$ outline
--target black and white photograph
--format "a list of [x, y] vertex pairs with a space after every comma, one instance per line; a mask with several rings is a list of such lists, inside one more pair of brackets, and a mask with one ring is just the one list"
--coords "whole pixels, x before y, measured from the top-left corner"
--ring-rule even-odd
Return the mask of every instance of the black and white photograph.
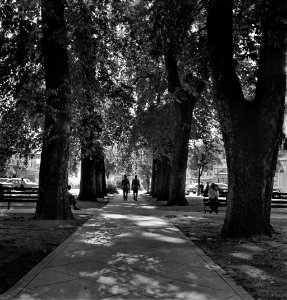
[[0, 300], [287, 300], [287, 6], [287, 0], [0, 0]]

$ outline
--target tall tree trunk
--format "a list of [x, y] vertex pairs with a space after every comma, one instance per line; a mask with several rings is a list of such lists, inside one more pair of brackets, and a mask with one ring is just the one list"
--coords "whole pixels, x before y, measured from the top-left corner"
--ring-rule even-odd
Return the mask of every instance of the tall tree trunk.
[[80, 190], [78, 200], [83, 201], [90, 201], [97, 202], [96, 181], [96, 166], [95, 157], [91, 158], [90, 156], [83, 156], [81, 160], [81, 171]]
[[147, 174], [146, 174], [145, 178], [146, 176], [146, 181], [147, 193], [150, 192], [150, 176], [151, 175]]
[[158, 196], [159, 188], [161, 177], [161, 172], [160, 174], [161, 166], [161, 161], [158, 159], [156, 159], [155, 170], [154, 188], [153, 198], [157, 198]]
[[[279, 147], [281, 142], [286, 88], [286, 77], [284, 68], [285, 62], [286, 38], [283, 32], [276, 31], [276, 26], [272, 27], [272, 34], [269, 29], [270, 24], [275, 24], [278, 19], [278, 14], [282, 13], [281, 8], [271, 1], [270, 8], [265, 4], [262, 28], [263, 43], [261, 47], [256, 91], [256, 95], [253, 101], [245, 101], [239, 80], [236, 74], [233, 56], [232, 17], [233, 3], [229, 0], [212, 0], [208, 10], [208, 32], [209, 48], [216, 105], [224, 141], [228, 171], [228, 189], [227, 209], [222, 234], [226, 236], [248, 236], [256, 234], [272, 235], [272, 227], [270, 223], [271, 201], [273, 183]], [[265, 36], [269, 39], [264, 41]], [[282, 5], [284, 1], [278, 3]]]
[[157, 161], [154, 157], [153, 159], [152, 166], [152, 173], [151, 188], [151, 193], [150, 195], [154, 197], [155, 191], [155, 185], [156, 171], [156, 167]]
[[191, 130], [191, 126], [192, 112], [194, 106], [188, 100], [184, 100], [179, 104], [175, 104], [176, 108], [176, 120], [174, 144], [174, 150], [172, 158], [172, 165], [170, 183], [169, 193], [168, 200], [168, 205], [188, 205], [187, 201], [185, 197], [186, 172], [187, 168], [188, 150], [188, 144]]
[[105, 161], [103, 156], [102, 162], [103, 166], [102, 179], [103, 195], [106, 196], [107, 196], [106, 180], [105, 165]]
[[160, 174], [159, 190], [158, 193], [157, 201], [167, 201], [169, 192], [170, 179], [171, 167], [170, 161], [169, 157], [163, 155], [161, 159]]
[[203, 167], [201, 166], [199, 166], [198, 171], [198, 179], [197, 177], [198, 185], [197, 192], [197, 196], [199, 196], [201, 192], [201, 188], [200, 186], [201, 182], [201, 178]]
[[188, 150], [188, 145], [191, 129], [192, 113], [197, 99], [192, 95], [186, 92], [182, 87], [179, 79], [177, 63], [173, 52], [170, 48], [165, 54], [165, 63], [167, 72], [168, 90], [176, 99], [176, 101], [174, 101], [176, 117], [174, 135], [174, 147], [171, 160], [171, 170], [170, 185], [168, 199], [168, 205], [188, 205], [185, 195], [186, 172], [187, 168]]
[[96, 158], [96, 193], [98, 198], [102, 198], [104, 197], [103, 182], [104, 171], [103, 166], [104, 155], [103, 154], [102, 149], [98, 149], [97, 152], [98, 152]]
[[[81, 125], [79, 130], [82, 141], [82, 155], [85, 163], [84, 165], [83, 172], [87, 172], [87, 174], [83, 173], [82, 177], [84, 181], [81, 187], [80, 194], [84, 201], [97, 201], [96, 197], [102, 198], [104, 195], [103, 184], [103, 157], [101, 143], [102, 119], [98, 109], [99, 102], [95, 96], [96, 76], [96, 66], [95, 50], [93, 34], [94, 28], [91, 11], [88, 5], [84, 4], [80, 8], [80, 15], [75, 27], [75, 40], [76, 38], [75, 49], [80, 60], [81, 70], [81, 87], [80, 91], [81, 99]], [[89, 160], [91, 156], [90, 166], [87, 165]]]
[[68, 200], [67, 188], [68, 180], [69, 138], [70, 134], [70, 84], [67, 49], [67, 36], [64, 15], [64, 0], [43, 0], [41, 10], [43, 23], [42, 30], [43, 34], [42, 41], [42, 45], [44, 60], [45, 79], [47, 95], [43, 143], [41, 157], [41, 161], [39, 179], [39, 194], [36, 208], [35, 217], [43, 219], [71, 219], [73, 217]]

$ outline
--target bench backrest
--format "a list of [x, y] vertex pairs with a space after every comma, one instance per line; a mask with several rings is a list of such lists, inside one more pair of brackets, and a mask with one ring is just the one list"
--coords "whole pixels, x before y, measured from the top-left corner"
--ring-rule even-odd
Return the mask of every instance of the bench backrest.
[[279, 199], [287, 199], [287, 193], [273, 192], [272, 194], [272, 198]]
[[8, 187], [2, 186], [3, 193], [6, 194], [4, 193], [16, 192], [20, 192], [27, 193], [34, 192], [38, 193], [38, 188], [28, 187], [21, 188], [19, 187]]

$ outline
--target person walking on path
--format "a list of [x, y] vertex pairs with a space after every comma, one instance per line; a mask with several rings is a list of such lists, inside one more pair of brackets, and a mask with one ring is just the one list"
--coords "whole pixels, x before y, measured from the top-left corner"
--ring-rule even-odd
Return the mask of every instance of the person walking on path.
[[136, 201], [137, 201], [138, 191], [140, 187], [140, 183], [138, 179], [137, 180], [137, 175], [135, 175], [135, 177], [132, 182], [133, 195], [133, 199]]
[[123, 180], [122, 181], [123, 198], [125, 200], [129, 199], [128, 198], [128, 193], [130, 189], [130, 184], [129, 180], [126, 175], [125, 173]]

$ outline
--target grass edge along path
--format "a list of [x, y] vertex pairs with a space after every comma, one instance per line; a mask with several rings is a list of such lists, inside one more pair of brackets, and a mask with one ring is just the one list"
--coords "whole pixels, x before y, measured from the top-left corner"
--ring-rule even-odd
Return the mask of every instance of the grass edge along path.
[[272, 223], [277, 233], [272, 238], [264, 236], [259, 236], [251, 238], [246, 238], [228, 239], [220, 237], [220, 232], [223, 222], [225, 213], [225, 209], [218, 214], [205, 214], [202, 209], [202, 199], [192, 198], [188, 199], [191, 205], [186, 207], [170, 207], [166, 206], [166, 202], [158, 202], [154, 199], [147, 196], [149, 203], [153, 205], [160, 210], [166, 211], [165, 217], [192, 241], [203, 251], [231, 277], [240, 285], [244, 287], [255, 299], [266, 300], [278, 300], [287, 299], [287, 209], [282, 211], [275, 209], [271, 216]]
[[[24, 213], [21, 206], [13, 210], [7, 211], [6, 209], [0, 210], [0, 295], [4, 293], [15, 284], [34, 267], [69, 237], [81, 226], [94, 215], [84, 210], [86, 208], [100, 209], [109, 202], [105, 200], [97, 202], [78, 202], [83, 209], [80, 213], [74, 214], [75, 220], [33, 220], [34, 213], [29, 209]], [[29, 204], [33, 209], [36, 205]], [[20, 208], [22, 212], [17, 212]]]

